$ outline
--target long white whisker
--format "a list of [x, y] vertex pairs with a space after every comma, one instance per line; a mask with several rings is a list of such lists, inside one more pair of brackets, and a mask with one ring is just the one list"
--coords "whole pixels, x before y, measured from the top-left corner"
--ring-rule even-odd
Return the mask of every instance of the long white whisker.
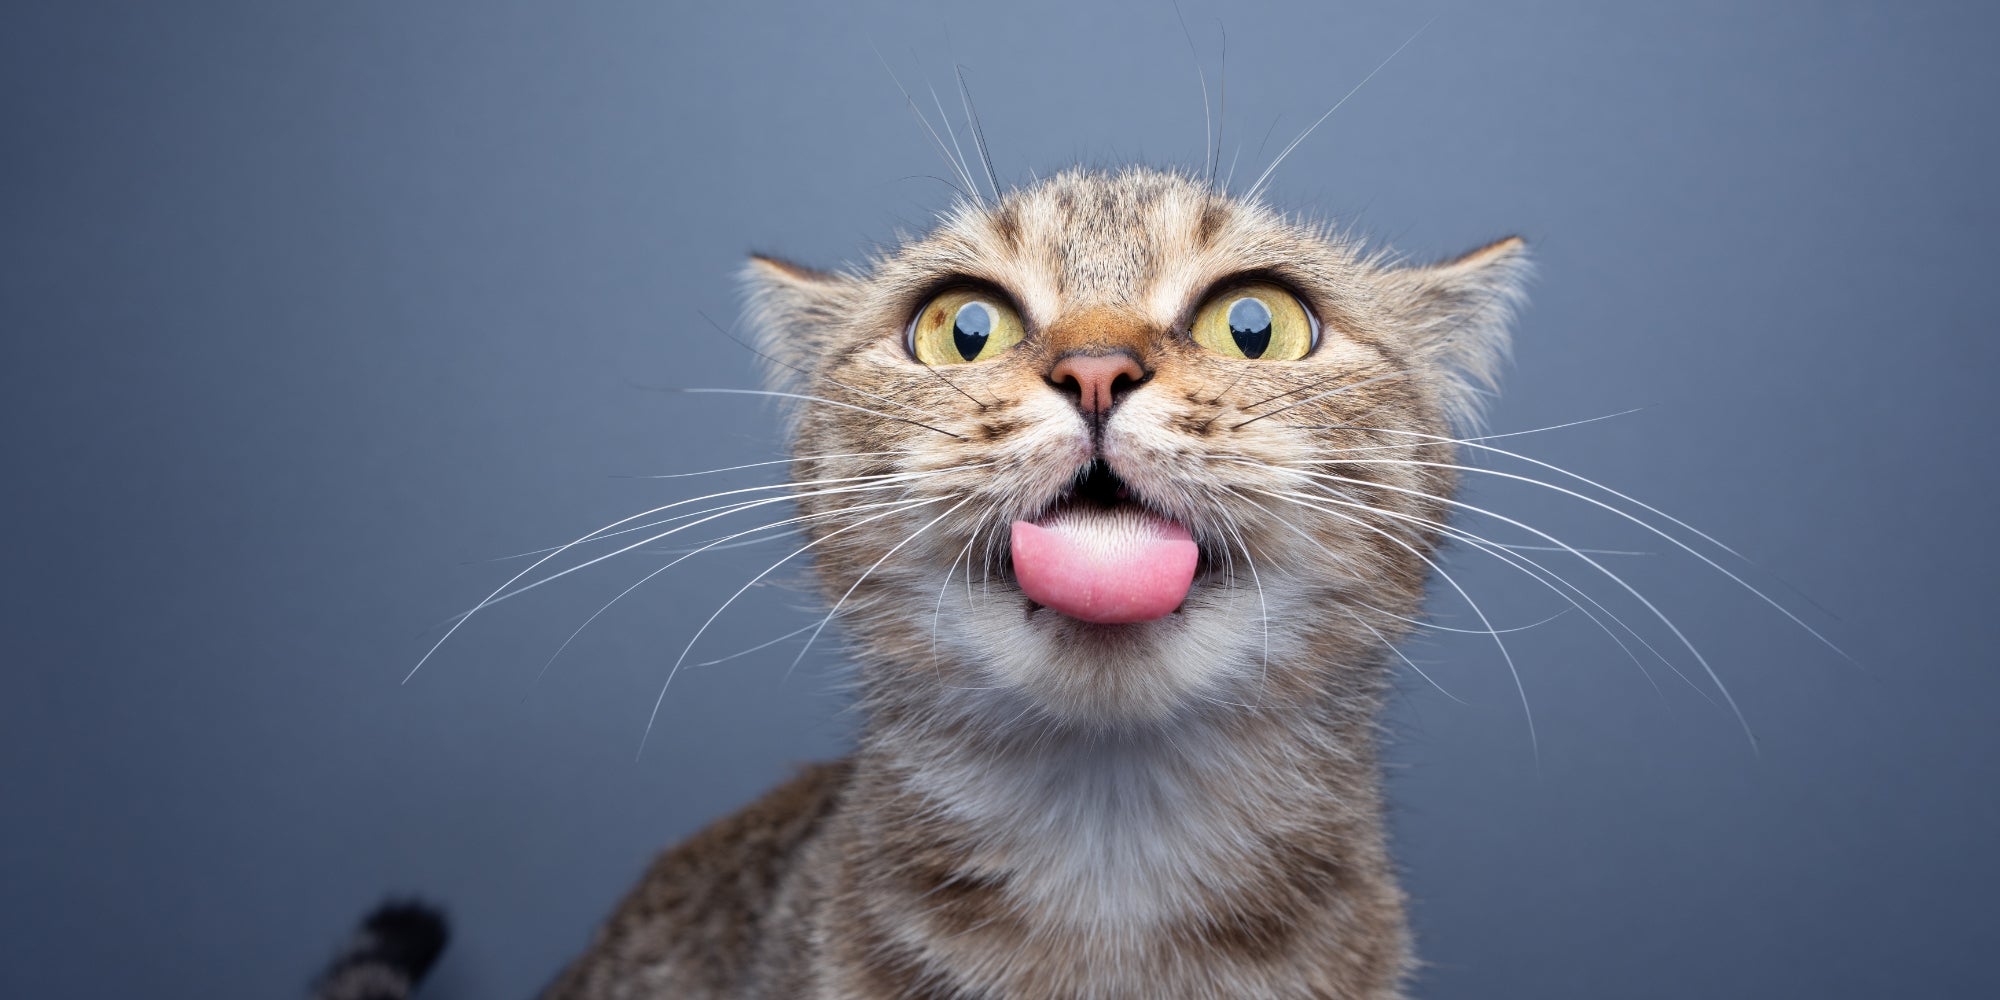
[[1268, 607], [1264, 590], [1252, 554], [1232, 516], [1228, 527], [1244, 555], [1258, 595], [1260, 610], [1260, 623], [1262, 631], [1262, 656], [1260, 668], [1260, 691], [1268, 694], [1270, 647], [1270, 637]]
[[[906, 472], [889, 472], [857, 476], [830, 477], [759, 484], [720, 491], [683, 499], [647, 510], [610, 524], [576, 539], [571, 544], [581, 544], [644, 529], [644, 525], [618, 530], [613, 529], [632, 520], [687, 504], [752, 493], [762, 493], [843, 483], [891, 481], [910, 474]], [[729, 505], [725, 504], [658, 520], [654, 524], [664, 524], [720, 509]], [[497, 558], [505, 559], [554, 551], [564, 547], [559, 545]], [[920, 472], [949, 470], [917, 470]]]
[[1177, 0], [1173, 0], [1174, 9], [1191, 54], [1194, 58], [1201, 90], [1204, 118], [1204, 138], [1203, 161], [1205, 173], [1204, 181], [1212, 186], [1214, 180], [1213, 153], [1215, 146], [1211, 120], [1205, 71]]
[[[1580, 547], [1576, 550], [1595, 555], [1613, 556], [1646, 557], [1658, 554], [1653, 552], [1633, 550], [1624, 550]], [[1561, 552], [1565, 550], [1552, 546], [1528, 545], [1493, 542], [1496, 546], [1513, 551], [1528, 551]]]
[[1697, 528], [1661, 510], [1603, 484], [1561, 467], [1526, 455], [1480, 443], [1484, 441], [1587, 423], [1631, 412], [1632, 411], [1545, 428], [1472, 438], [1451, 438], [1407, 430], [1373, 427], [1353, 427], [1352, 429], [1420, 438], [1437, 443], [1459, 444], [1522, 461], [1544, 468], [1593, 487], [1665, 519], [1735, 557], [1754, 564], [1748, 557]]
[[1318, 127], [1358, 92], [1436, 20], [1434, 15], [1330, 108], [1303, 131], [1282, 150], [1259, 176], [1242, 198], [1246, 201], [1255, 201], [1261, 194], [1264, 184], [1291, 153], [1298, 146]]
[[737, 599], [767, 576], [792, 559], [839, 535], [876, 520], [908, 510], [949, 499], [949, 496], [918, 499], [905, 506], [883, 512], [839, 528], [809, 542], [760, 572], [731, 595], [697, 630], [671, 668], [653, 707], [640, 743], [638, 754], [642, 754], [668, 689], [689, 654], [706, 630]]
[[920, 427], [958, 439], [963, 440], [964, 436], [933, 425], [854, 404], [815, 395], [768, 390], [760, 390], [733, 388], [680, 387], [669, 390], [692, 394], [720, 394], [765, 396], [795, 399], [825, 404], [869, 414], [877, 417]]
[[982, 125], [970, 95], [964, 67], [954, 62], [954, 69], [962, 102], [968, 119], [968, 124], [976, 149], [980, 156], [987, 179], [996, 200], [1001, 197], [987, 144], [984, 138]]
[[974, 204], [984, 204], [985, 199], [970, 175], [961, 164], [953, 159], [944, 143], [907, 89], [871, 41], [870, 45], [884, 69], [891, 77], [892, 81], [904, 98], [911, 112], [919, 121], [940, 154], [966, 184], [962, 192]]
[[686, 547], [641, 550], [642, 555], [679, 556], [699, 551], [706, 552], [719, 552], [759, 546], [795, 534], [798, 530], [796, 525], [774, 525], [744, 533], [755, 535], [765, 531], [770, 533], [720, 545], [714, 539]]
[[976, 528], [948, 568], [935, 605], [931, 630], [930, 644], [933, 667], [937, 662], [937, 636], [945, 594], [949, 589], [952, 578], [960, 561], [967, 561], [968, 605], [970, 601], [970, 589], [969, 584], [971, 573], [969, 558], [972, 547], [979, 536], [980, 531]]
[[817, 373], [769, 354], [735, 335], [735, 323], [726, 329], [703, 312], [697, 310], [698, 314], [724, 336], [769, 363], [792, 370], [809, 379], [817, 379], [859, 395], [886, 403], [937, 420], [935, 414], [907, 402], [857, 387], [824, 373]]
[[[1449, 633], [1472, 635], [1508, 634], [1528, 631], [1554, 621], [1566, 615], [1569, 609], [1562, 609], [1553, 614], [1524, 625], [1490, 629], [1468, 629], [1442, 625], [1432, 622], [1399, 614], [1358, 600], [1350, 600], [1354, 605], [1391, 618], [1399, 620], [1418, 628]], [[1380, 508], [1368, 508], [1380, 514]]]
[[1395, 656], [1433, 687], [1448, 698], [1462, 705], [1470, 705], [1444, 688], [1426, 672], [1419, 667], [1392, 642], [1362, 616], [1351, 609], [1343, 609], [1351, 617], [1374, 635], [1380, 644], [1391, 651]]
[[1325, 473], [1300, 473], [1305, 475], [1382, 489], [1443, 503], [1500, 520], [1544, 539], [1583, 561], [1617, 584], [1655, 616], [1696, 659], [1724, 699], [1755, 749], [1756, 737], [1741, 709], [1713, 667], [1681, 630], [1649, 599], [1616, 574], [1591, 557], [1575, 549], [1556, 537], [1510, 517], [1461, 501], [1389, 484], [1336, 476]]
[[879, 566], [903, 547], [922, 535], [939, 522], [970, 502], [972, 497], [968, 495], [887, 550], [864, 570], [821, 619], [806, 643], [795, 657], [787, 671], [787, 676], [796, 668], [828, 623], [832, 621], [854, 592]]
[[544, 664], [536, 679], [537, 684], [567, 648], [598, 618], [625, 597], [646, 583], [697, 554], [713, 549], [733, 539], [782, 525], [794, 525], [818, 518], [835, 516], [887, 506], [895, 506], [908, 501], [894, 500], [796, 516], [725, 536], [679, 556], [648, 573], [613, 597], [592, 614], [571, 633]]
[[1313, 505], [1288, 494], [1270, 492], [1258, 489], [1259, 493], [1311, 508], [1351, 522], [1392, 541], [1424, 562], [1453, 588], [1489, 631], [1489, 635], [1499, 650], [1514, 680], [1521, 701], [1535, 759], [1539, 762], [1539, 742], [1529, 701], [1517, 667], [1501, 636], [1483, 610], [1444, 568], [1421, 551], [1393, 533], [1353, 516]]
[[[555, 553], [563, 549], [656, 528], [663, 525], [695, 518], [718, 511], [744, 509], [747, 502], [737, 502], [680, 514], [643, 523], [632, 527], [606, 532], [570, 542], [483, 560], [479, 562], [502, 562]], [[455, 621], [465, 617], [465, 612], [446, 620]]]
[[808, 624], [774, 638], [735, 653], [709, 660], [696, 662], [690, 668], [706, 667], [730, 661], [759, 651], [802, 634], [811, 629], [814, 625]]
[[1319, 494], [1316, 498], [1431, 528], [1467, 543], [1525, 574], [1561, 597], [1605, 632], [1656, 690], [1658, 686], [1645, 666], [1620, 636], [1593, 613], [1555, 584], [1560, 584], [1590, 604], [1630, 635], [1693, 689], [1707, 699], [1706, 694], [1671, 661], [1658, 651], [1646, 638], [1589, 594], [1535, 560], [1510, 552], [1477, 534], [1442, 522], [1381, 508], [1354, 500], [1335, 487], [1324, 487], [1340, 496]]
[[958, 162], [957, 166], [963, 176], [970, 177], [969, 168], [949, 117], [933, 85], [929, 81], [925, 70], [925, 87], [933, 98], [933, 102], [940, 115], [940, 121], [944, 126], [952, 148]]
[[1382, 450], [1422, 448], [1432, 443], [1455, 444], [1470, 444], [1570, 428], [1607, 420], [1641, 411], [1645, 407], [1636, 407], [1614, 413], [1522, 430], [1455, 438], [1359, 425], [1350, 421], [1337, 424], [1315, 425], [1297, 425], [1299, 429], [1372, 431], [1396, 434], [1408, 434], [1425, 438], [1425, 441], [1394, 445], [1381, 445], [1335, 448], [1329, 450], [1340, 453]]
[[1427, 519], [1417, 519], [1435, 527], [1448, 536], [1464, 542], [1522, 572], [1565, 599], [1571, 606], [1585, 615], [1616, 644], [1657, 692], [1660, 688], [1651, 673], [1620, 635], [1589, 609], [1570, 596], [1571, 591], [1595, 608], [1628, 634], [1700, 696], [1713, 703], [1713, 699], [1646, 639], [1619, 616], [1566, 578], [1533, 559], [1514, 552], [1475, 533]]
[[[1596, 506], [1634, 523], [1692, 555], [1764, 601], [1835, 652], [1852, 661], [1845, 651], [1782, 605], [1710, 557], [1656, 526], [1624, 510], [1582, 493], [1538, 479], [1498, 470], [1452, 463], [1439, 463], [1408, 459], [1378, 459], [1352, 459], [1353, 464], [1387, 464], [1437, 467], [1497, 476], [1546, 488]], [[1599, 486], [1607, 492], [1640, 506], [1685, 527], [1681, 522], [1621, 493]], [[1565, 549], [1580, 554], [1581, 550]]]
[[783, 459], [742, 464], [686, 473], [634, 475], [614, 477], [627, 479], [660, 480], [696, 477], [749, 469], [791, 464], [802, 461], [917, 454], [907, 449], [866, 452], [805, 454]]
[[[1452, 628], [1452, 626], [1441, 626], [1435, 622], [1427, 622], [1421, 618], [1411, 618], [1405, 614], [1397, 614], [1386, 608], [1376, 608], [1376, 606], [1350, 598], [1350, 602], [1361, 608], [1367, 608], [1378, 614], [1383, 614], [1389, 618], [1393, 618], [1399, 622], [1405, 622], [1417, 628], [1429, 628], [1438, 632], [1458, 632], [1458, 634], [1466, 634], [1466, 636], [1492, 636], [1492, 634], [1504, 634], [1504, 632], [1525, 632], [1531, 628], [1538, 628], [1563, 616], [1568, 613], [1568, 608], [1561, 610], [1537, 622], [1529, 622], [1523, 626], [1512, 626], [1512, 628]], [[1321, 496], [1326, 500], [1331, 500], [1343, 506], [1351, 506], [1360, 510], [1365, 510], [1371, 514], [1387, 514], [1393, 518], [1405, 518], [1414, 522], [1442, 530], [1451, 534], [1466, 534], [1466, 532], [1460, 532], [1447, 524], [1441, 524], [1427, 518], [1416, 518], [1416, 516], [1408, 516], [1408, 514], [1401, 514], [1395, 510], [1383, 510], [1369, 504], [1363, 504], [1357, 500], [1345, 500], [1339, 496]], [[1322, 542], [1318, 538], [1314, 538], [1287, 520], [1282, 520], [1282, 518], [1273, 518], [1291, 530], [1292, 534], [1296, 534], [1305, 540], [1320, 547], [1322, 551], [1338, 560], [1339, 556]], [[1604, 628], [1604, 622], [1598, 622], [1595, 615], [1585, 610], [1583, 604], [1578, 604], [1569, 598], [1571, 597], [1556, 589], [1556, 595], [1565, 600], [1570, 600], [1570, 603], [1591, 620], [1597, 624], [1599, 628]], [[1476, 536], [1469, 536], [1465, 539], [1475, 546], [1482, 546], [1482, 544], [1490, 544], [1490, 542], [1485, 542]], [[1555, 590], [1553, 586], [1538, 576], [1534, 576], [1531, 571], [1529, 576], [1544, 586], [1548, 586], [1551, 590]], [[1254, 500], [1250, 500], [1250, 504], [1267, 513], [1270, 509]], [[1616, 634], [1612, 634], [1612, 642], [1618, 642], [1619, 647], [1624, 649], [1624, 643]], [[1288, 496], [1294, 496], [1294, 498], [1306, 498], [1306, 494], [1288, 494]], [[1640, 663], [1640, 674], [1646, 673], [1646, 666]], [[1526, 560], [1526, 556], [1519, 556], [1531, 564], [1535, 560]], [[1590, 600], [1589, 594], [1584, 594], [1584, 600]], [[1638, 664], [1638, 658], [1633, 659], [1634, 664]], [[1626, 654], [1630, 655], [1630, 650], [1626, 650]], [[1640, 638], [1640, 642], [1644, 642], [1644, 638]], [[1662, 662], [1667, 659], [1662, 656]], [[1507, 563], [1514, 566], [1511, 561]], [[1650, 674], [1648, 674], [1648, 680], [1650, 680]], [[1444, 690], [1444, 688], [1438, 688], [1438, 690]], [[1498, 558], [1498, 553], [1495, 557]], [[1501, 561], [1506, 563], [1506, 560]], [[1540, 564], [1535, 565], [1540, 567]], [[1520, 566], [1515, 567], [1520, 569]], [[1521, 571], [1526, 573], [1526, 570]], [[1548, 570], [1543, 571], [1548, 573]], [[1610, 612], [1605, 613], [1610, 615]], [[1653, 655], [1658, 657], [1658, 654]], [[1672, 667], [1672, 664], [1667, 665]], [[1422, 673], [1422, 670], [1417, 671]], [[1445, 693], [1450, 695], [1450, 692]]]
[[[657, 541], [674, 533], [730, 513], [799, 497], [787, 494], [734, 505], [712, 516], [696, 520], [635, 543], [510, 592], [510, 588], [538, 568], [570, 549], [599, 537], [605, 531], [672, 508], [727, 496], [789, 488], [781, 484], [735, 489], [675, 502], [632, 515], [609, 524], [558, 548], [517, 573], [454, 622], [423, 656], [402, 681], [406, 684], [454, 633], [480, 611], [502, 600], [506, 600], [574, 571]], [[843, 477], [849, 480], [877, 480], [866, 486], [839, 488], [802, 494], [808, 496], [882, 488], [906, 478], [912, 480], [945, 474], [955, 470], [948, 469], [886, 477]], [[840, 482], [839, 478], [818, 481], [822, 483]], [[960, 468], [978, 468], [979, 464]]]
[[[755, 505], [747, 501], [707, 508], [663, 518], [616, 530], [603, 529], [567, 543], [485, 560], [492, 563], [548, 553], [558, 553], [568, 548], [639, 532], [718, 511], [747, 509]], [[921, 471], [917, 473], [888, 473], [854, 477], [832, 477], [762, 485], [707, 495], [693, 500], [711, 499], [722, 496], [753, 492], [774, 492], [834, 483], [875, 481], [879, 486], [892, 486], [906, 481], [913, 475], [945, 474], [953, 469]], [[816, 491], [789, 495], [798, 498], [825, 494]], [[642, 517], [667, 508], [661, 507], [635, 516]], [[454, 621], [465, 616], [461, 614], [447, 621]], [[845, 489], [837, 492], [851, 492]]]
[[[741, 511], [771, 504], [814, 497], [899, 488], [908, 482], [947, 475], [956, 469], [902, 475], [891, 481], [769, 497], [732, 506], [708, 517], [704, 517], [578, 564], [492, 598], [487, 605], [511, 599], [562, 577], [651, 544], [680, 531]], [[975, 468], [981, 466], [967, 466], [962, 468]]]

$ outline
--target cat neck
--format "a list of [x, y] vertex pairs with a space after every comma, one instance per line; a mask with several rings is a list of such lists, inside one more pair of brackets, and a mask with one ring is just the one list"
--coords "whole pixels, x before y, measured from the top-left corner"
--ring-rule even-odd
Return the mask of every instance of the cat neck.
[[1001, 886], [1014, 907], [1047, 927], [1140, 933], [1203, 914], [1239, 910], [1237, 898], [1286, 896], [1271, 883], [1298, 885], [1306, 872], [1351, 872], [1384, 864], [1374, 718], [1381, 700], [1379, 667], [1348, 668], [1341, 692], [1310, 699], [1274, 699], [1267, 705], [1206, 704], [1171, 718], [1116, 727], [1086, 727], [1050, 722], [1004, 695], [902, 683], [894, 700], [872, 698], [855, 777], [887, 829], [877, 831], [944, 863], [951, 878]]
[[1108, 730], [1044, 723], [994, 692], [949, 691], [931, 674], [903, 672], [866, 699], [869, 717], [832, 838], [834, 895], [819, 924], [842, 983], [857, 995], [1062, 996], [1129, 998], [1232, 996], [1392, 996], [1408, 962], [1402, 908], [1384, 842], [1374, 739], [1380, 668], [1348, 670], [1340, 696], [1277, 700], [1268, 707], [1213, 705], [1174, 719]]

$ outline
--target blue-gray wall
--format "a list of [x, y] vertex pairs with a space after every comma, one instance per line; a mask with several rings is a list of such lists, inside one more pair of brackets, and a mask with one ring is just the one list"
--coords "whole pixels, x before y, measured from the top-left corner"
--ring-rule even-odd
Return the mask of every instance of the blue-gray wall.
[[[0, 504], [8, 534], [0, 592], [0, 995], [49, 997], [288, 996], [379, 893], [412, 889], [449, 902], [459, 931], [433, 996], [525, 996], [555, 971], [654, 851], [846, 738], [835, 642], [787, 677], [791, 646], [681, 676], [638, 763], [633, 755], [665, 667], [722, 595], [782, 549], [738, 549], [666, 574], [603, 617], [536, 683], [547, 655], [600, 603], [660, 560], [650, 556], [579, 574], [475, 620], [408, 685], [397, 683], [453, 614], [520, 565], [482, 561], [554, 542], [708, 484], [624, 478], [772, 458], [776, 418], [754, 399], [671, 396], [649, 386], [752, 384], [752, 360], [702, 318], [734, 316], [733, 268], [750, 248], [829, 265], [923, 222], [945, 199], [942, 171], [869, 45], [914, 86], [965, 62], [1003, 179], [1083, 162], [1194, 163], [1203, 137], [1194, 61], [1167, 1], [880, 5], [245, 3], [13, 4], [0, 19]], [[1578, 614], [1513, 637], [1541, 737], [1538, 765], [1506, 671], [1489, 644], [1439, 634], [1410, 651], [1459, 702], [1412, 678], [1392, 719], [1396, 829], [1433, 997], [2000, 996], [1994, 961], [2000, 685], [1993, 649], [1995, 289], [1995, 17], [1968, 4], [1184, 3], [1187, 21], [1216, 84], [1219, 16], [1229, 31], [1225, 152], [1242, 178], [1434, 15], [1436, 20], [1283, 166], [1273, 197], [1432, 257], [1516, 231], [1536, 242], [1541, 274], [1493, 429], [1514, 431], [1645, 406], [1638, 414], [1508, 442], [1652, 502], [1752, 555], [1747, 575], [1853, 653], [1856, 667], [1699, 562], [1561, 495], [1482, 480], [1469, 496], [1583, 545], [1657, 553], [1602, 558], [1657, 600], [1713, 661], [1761, 739], [1755, 751], [1690, 660], [1649, 682]], [[1561, 605], [1491, 561], [1460, 553], [1449, 566], [1499, 621], [1531, 622]], [[765, 588], [702, 642], [718, 656], [807, 621], [797, 589]]]

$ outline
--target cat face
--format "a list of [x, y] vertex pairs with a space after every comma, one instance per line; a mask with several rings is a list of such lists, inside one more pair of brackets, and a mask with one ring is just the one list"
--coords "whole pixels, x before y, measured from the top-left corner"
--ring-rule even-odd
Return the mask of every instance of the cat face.
[[1477, 385], [1490, 382], [1526, 263], [1519, 240], [1505, 240], [1438, 267], [1398, 267], [1325, 230], [1300, 224], [1176, 174], [1134, 169], [1118, 174], [1072, 171], [948, 215], [934, 231], [849, 274], [823, 274], [761, 257], [750, 265], [751, 321], [778, 390], [794, 394], [792, 471], [821, 582], [873, 669], [922, 675], [945, 691], [1079, 725], [1122, 725], [1279, 698], [1309, 699], [1376, 657], [1416, 613], [1452, 485], [1448, 464], [1451, 430], [1473, 414]]

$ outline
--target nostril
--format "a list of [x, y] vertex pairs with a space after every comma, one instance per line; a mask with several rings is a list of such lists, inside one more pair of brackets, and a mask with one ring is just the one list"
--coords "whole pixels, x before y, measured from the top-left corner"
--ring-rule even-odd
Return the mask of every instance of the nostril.
[[1089, 416], [1101, 416], [1108, 412], [1121, 395], [1145, 381], [1147, 374], [1137, 358], [1128, 353], [1094, 355], [1076, 354], [1060, 358], [1048, 375], [1048, 381], [1059, 390], [1071, 395], [1079, 409]]

